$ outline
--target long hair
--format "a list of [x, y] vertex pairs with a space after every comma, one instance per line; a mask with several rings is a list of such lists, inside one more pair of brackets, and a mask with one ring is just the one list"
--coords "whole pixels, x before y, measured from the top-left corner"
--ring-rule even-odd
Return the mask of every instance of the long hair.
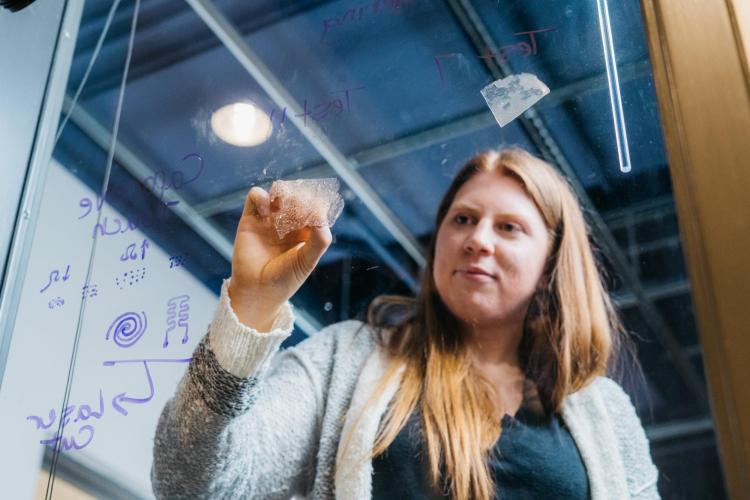
[[607, 292], [589, 240], [588, 228], [578, 202], [566, 180], [552, 166], [521, 149], [513, 148], [500, 151], [487, 151], [472, 158], [456, 175], [439, 206], [418, 297], [382, 296], [372, 302], [368, 311], [368, 321], [380, 334], [378, 339], [390, 362], [389, 368], [365, 407], [374, 402], [397, 373], [399, 365], [405, 365], [400, 385], [381, 422], [370, 457], [383, 453], [401, 430], [414, 410], [419, 410], [431, 484], [458, 500], [488, 500], [494, 497], [494, 484], [487, 460], [502, 430], [499, 411], [493, 402], [493, 387], [472, 365], [459, 320], [448, 309], [439, 296], [433, 277], [437, 233], [459, 189], [479, 172], [493, 172], [518, 180], [536, 205], [551, 237], [552, 244], [542, 277], [527, 311], [518, 355], [525, 373], [537, 386], [539, 397], [546, 412], [560, 412], [564, 398], [607, 372], [608, 364], [624, 338], [622, 328]]

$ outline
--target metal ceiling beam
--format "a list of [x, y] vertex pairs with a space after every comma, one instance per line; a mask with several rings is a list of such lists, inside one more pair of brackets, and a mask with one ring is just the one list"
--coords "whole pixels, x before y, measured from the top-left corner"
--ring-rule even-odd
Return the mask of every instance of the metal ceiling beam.
[[677, 235], [657, 239], [642, 243], [635, 243], [634, 248], [638, 255], [642, 255], [643, 253], [650, 252], [667, 248], [679, 248], [682, 243], [679, 234], [675, 234]]
[[[678, 280], [673, 282], [650, 286], [645, 289], [645, 292], [650, 301], [655, 301], [682, 295], [690, 293], [691, 288], [689, 280]], [[623, 309], [638, 306], [638, 298], [631, 292], [626, 292], [622, 293], [614, 293], [612, 299], [617, 307]]]
[[419, 288], [416, 278], [389, 252], [383, 244], [368, 231], [366, 227], [357, 220], [353, 218], [350, 222], [359, 236], [368, 246], [374, 250], [384, 263], [388, 267], [401, 279], [413, 293], [417, 293]]
[[665, 215], [674, 215], [676, 218], [676, 211], [673, 198], [670, 196], [657, 198], [633, 205], [631, 211], [630, 207], [608, 211], [603, 214], [603, 218], [611, 229], [621, 228], [633, 223], [637, 224], [650, 218]]
[[711, 418], [698, 418], [689, 420], [675, 421], [647, 426], [645, 430], [648, 439], [652, 445], [657, 445], [659, 442], [669, 440], [691, 436], [708, 432], [714, 433], [714, 425]]
[[[392, 268], [397, 275], [403, 280], [412, 291], [416, 291], [416, 282], [409, 272], [402, 266], [400, 262], [393, 258], [390, 253], [380, 242], [371, 237], [366, 239], [376, 254], [380, 256], [387, 265]], [[108, 36], [108, 31], [109, 25], [118, 5], [113, 5], [109, 12], [109, 16], [105, 27], [100, 35], [97, 47], [97, 50], [105, 36], [111, 42], [111, 36]], [[241, 207], [244, 203], [244, 199], [246, 196], [246, 192], [252, 186], [248, 186], [245, 192], [241, 193], [241, 197], [239, 201]], [[72, 104], [69, 99], [66, 109], [70, 109], [78, 100], [78, 94], [73, 99]], [[208, 220], [213, 213], [207, 213], [204, 211], [200, 213]], [[121, 10], [120, 15], [121, 18], [134, 15], [128, 11], [123, 15]], [[90, 82], [86, 82], [84, 76], [84, 82], [81, 82], [80, 86], [90, 85]], [[64, 128], [67, 116], [60, 127]], [[100, 52], [96, 50], [92, 57], [94, 57]], [[89, 66], [94, 64], [94, 60], [89, 62]], [[214, 38], [219, 46], [220, 42]], [[178, 4], [171, 7], [174, 9]], [[151, 24], [157, 21], [152, 20]], [[138, 164], [139, 160], [133, 163]], [[362, 228], [358, 228], [361, 233]], [[356, 224], [356, 221], [351, 221]]]
[[[172, 66], [181, 62], [201, 55], [223, 45], [216, 37], [212, 36], [196, 39], [192, 31], [188, 29], [186, 39], [163, 47], [157, 52], [141, 59], [137, 57], [133, 60], [128, 78], [130, 82]], [[285, 19], [300, 15], [331, 1], [329, 0], [309, 0], [305, 2], [299, 1], [279, 6], [264, 14], [244, 16], [236, 21], [239, 30], [246, 35], [262, 31]], [[184, 5], [180, 2], [173, 4], [177, 9], [168, 4], [159, 5], [159, 16], [155, 18], [149, 17], [145, 26], [139, 20], [139, 36], [153, 26], [159, 26], [164, 20], [175, 21], [184, 11], [192, 14], [192, 10], [184, 10]], [[85, 100], [117, 87], [119, 80], [116, 75], [98, 74], [96, 78], [87, 83], [83, 96]], [[126, 43], [129, 34], [117, 28], [107, 37], [107, 46]], [[82, 47], [75, 55], [76, 61], [79, 57], [87, 61], [93, 51], [91, 43]], [[98, 26], [87, 22], [84, 28], [92, 30]]]
[[[497, 123], [490, 110], [486, 109], [446, 123], [425, 129], [373, 147], [362, 150], [348, 157], [348, 161], [357, 169], [411, 153], [438, 143], [450, 141], [477, 131], [496, 126]], [[603, 74], [575, 81], [551, 91], [536, 107], [543, 109], [556, 106], [575, 96], [579, 96], [607, 88], [606, 75]], [[248, 187], [246, 187], [194, 206], [197, 210], [207, 217], [242, 206]], [[621, 83], [639, 78], [648, 73], [649, 65], [647, 59], [624, 65], [621, 70]], [[318, 178], [330, 175], [331, 169], [327, 163], [319, 163], [294, 172], [293, 178]]]
[[[698, 404], [704, 411], [708, 411], [705, 387], [695, 368], [682, 350], [676, 336], [646, 293], [638, 276], [630, 266], [624, 253], [619, 247], [574, 170], [536, 109], [532, 107], [517, 119], [532, 141], [544, 157], [551, 163], [556, 165], [567, 176], [587, 214], [597, 242], [603, 247], [614, 268], [637, 299], [640, 311], [652, 332], [665, 348], [677, 371], [684, 380], [688, 389]], [[474, 8], [470, 0], [446, 0], [472, 44], [479, 53], [499, 53], [498, 47], [481, 17]], [[511, 67], [506, 61], [499, 61], [495, 58], [482, 58], [494, 79], [499, 79], [514, 73]]]
[[[177, 216], [220, 254], [225, 259], [230, 263], [232, 258], [233, 245], [213, 222], [207, 219], [196, 211], [186, 200], [176, 192], [170, 195], [178, 203], [169, 207]], [[99, 122], [78, 103], [71, 111], [70, 106], [72, 99], [66, 94], [63, 106], [63, 113], [70, 113], [70, 120], [99, 147], [106, 151], [111, 143], [111, 132]], [[118, 140], [115, 148], [114, 157], [118, 164], [145, 186], [157, 197], [159, 196], [155, 191], [154, 183], [144, 182], [148, 177], [154, 174], [155, 170], [139, 158], [133, 151]], [[309, 336], [321, 329], [321, 324], [303, 308], [295, 305], [295, 322], [301, 331]]]
[[424, 267], [425, 263], [424, 251], [418, 241], [344, 156], [315, 122], [301, 118], [302, 108], [263, 62], [246, 43], [241, 34], [209, 0], [185, 0], [189, 4], [223, 43], [232, 54], [280, 109], [287, 108], [289, 112], [287, 116], [302, 134], [360, 199], [420, 267]]

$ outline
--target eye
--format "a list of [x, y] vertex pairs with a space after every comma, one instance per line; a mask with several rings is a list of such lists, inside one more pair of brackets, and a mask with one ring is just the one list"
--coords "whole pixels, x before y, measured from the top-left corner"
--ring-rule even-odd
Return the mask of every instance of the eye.
[[466, 224], [470, 222], [470, 218], [467, 216], [463, 214], [458, 214], [454, 216], [453, 220], [460, 225], [462, 225]]
[[503, 222], [498, 225], [499, 229], [502, 231], [512, 233], [523, 231], [520, 225], [515, 223], [509, 222]]

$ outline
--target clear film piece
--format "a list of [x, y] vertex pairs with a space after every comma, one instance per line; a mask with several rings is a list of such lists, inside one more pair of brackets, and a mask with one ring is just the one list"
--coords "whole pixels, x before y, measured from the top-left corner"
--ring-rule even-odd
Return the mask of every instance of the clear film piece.
[[279, 238], [283, 238], [290, 233], [308, 226], [316, 227], [325, 226], [332, 227], [344, 209], [344, 202], [339, 193], [339, 181], [333, 177], [328, 179], [303, 179], [288, 181], [275, 181], [272, 185], [269, 193], [272, 206], [278, 205], [278, 211], [274, 211], [271, 216]]
[[495, 118], [501, 127], [505, 126], [535, 104], [543, 97], [550, 92], [549, 88], [534, 75], [523, 73], [497, 80], [482, 89], [481, 93]]

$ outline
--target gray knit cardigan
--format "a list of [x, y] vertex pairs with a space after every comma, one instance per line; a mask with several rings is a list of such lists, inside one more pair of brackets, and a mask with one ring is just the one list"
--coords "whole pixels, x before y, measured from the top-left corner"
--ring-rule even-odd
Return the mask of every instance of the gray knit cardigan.
[[[372, 329], [358, 321], [347, 321], [327, 327], [295, 346], [280, 352], [278, 347], [291, 332], [294, 316], [288, 303], [268, 334], [241, 325], [231, 307], [224, 282], [215, 315], [207, 334], [199, 344], [173, 398], [164, 407], [156, 430], [151, 482], [156, 498], [193, 499], [285, 499], [296, 495], [317, 499], [371, 499], [372, 462], [365, 457], [372, 447], [380, 419], [397, 388], [399, 377], [383, 394], [372, 409], [362, 416], [362, 408], [386, 369], [385, 357], [375, 342]], [[561, 415], [580, 451], [589, 479], [592, 500], [660, 498], [656, 486], [658, 473], [651, 459], [647, 438], [628, 396], [613, 380], [600, 376], [590, 385], [566, 397]], [[345, 456], [339, 445], [358, 420]]]

